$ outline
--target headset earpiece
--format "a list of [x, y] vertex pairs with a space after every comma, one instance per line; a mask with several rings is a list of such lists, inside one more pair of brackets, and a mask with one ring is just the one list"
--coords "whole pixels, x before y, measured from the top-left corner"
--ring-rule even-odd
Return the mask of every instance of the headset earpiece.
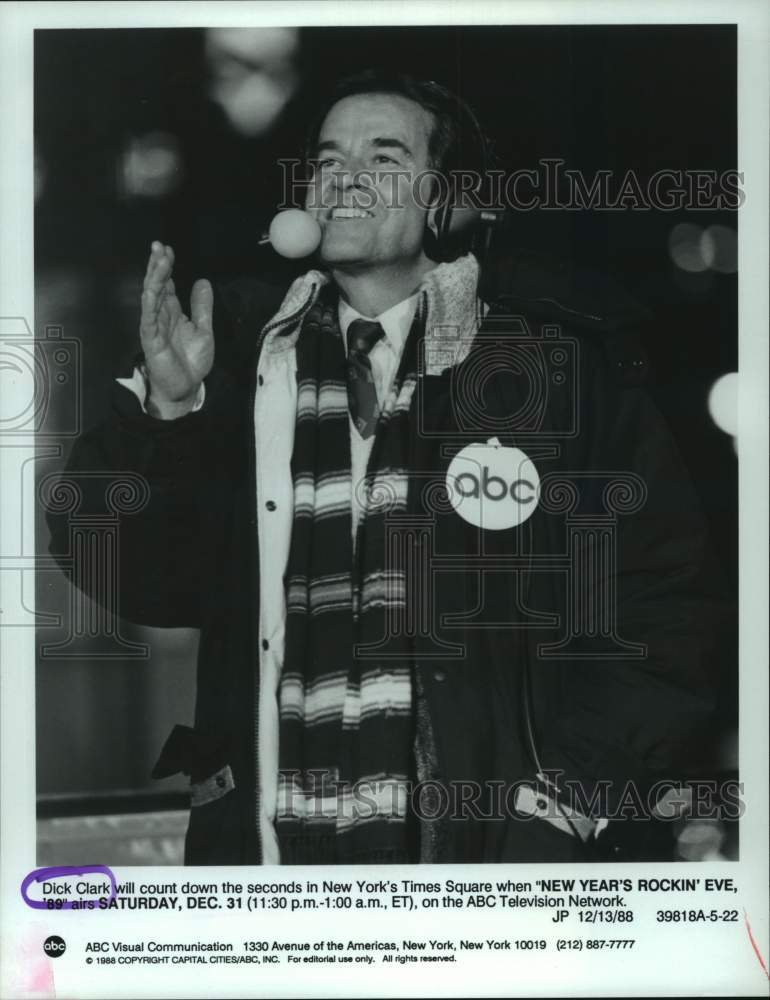
[[[433, 246], [433, 252], [441, 259], [456, 252], [459, 246], [473, 239], [473, 232], [484, 225], [490, 228], [481, 241], [485, 249], [489, 246], [492, 228], [501, 220], [502, 212], [466, 203], [471, 199], [467, 197], [461, 199], [457, 187], [456, 172], [450, 169], [441, 186], [443, 190], [437, 204], [429, 209], [425, 226], [430, 235], [429, 241]], [[469, 165], [479, 173], [479, 188], [483, 194], [489, 166], [489, 146], [479, 121], [469, 106], [462, 102], [457, 105], [460, 115], [466, 125], [461, 124], [461, 135], [468, 135], [474, 147], [473, 153], [469, 159]]]

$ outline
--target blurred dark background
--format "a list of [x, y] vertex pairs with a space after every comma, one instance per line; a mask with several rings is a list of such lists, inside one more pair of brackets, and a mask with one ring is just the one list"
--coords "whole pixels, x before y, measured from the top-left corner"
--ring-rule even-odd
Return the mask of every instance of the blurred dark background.
[[[735, 29], [729, 26], [669, 26], [344, 28], [224, 30], [46, 30], [35, 32], [36, 333], [54, 324], [82, 344], [83, 423], [94, 424], [106, 410], [111, 376], [127, 373], [138, 346], [139, 295], [151, 239], [172, 244], [177, 252], [176, 278], [183, 302], [192, 280], [256, 272], [271, 264], [272, 250], [256, 246], [282, 197], [279, 158], [299, 157], [305, 130], [323, 90], [341, 74], [374, 66], [395, 68], [442, 82], [470, 101], [494, 144], [500, 169], [534, 169], [542, 158], [559, 158], [589, 178], [602, 169], [620, 178], [632, 169], [643, 183], [658, 169], [725, 172], [737, 168]], [[737, 595], [737, 472], [733, 439], [709, 415], [709, 392], [718, 378], [737, 369], [736, 212], [716, 209], [663, 211], [517, 211], [504, 237], [512, 246], [602, 271], [650, 309], [655, 318], [644, 336], [654, 375], [652, 389], [677, 438], [709, 518], [727, 590]], [[149, 660], [41, 659], [37, 684], [37, 761], [40, 816], [51, 819], [74, 813], [180, 807], [184, 799], [182, 779], [155, 785], [148, 774], [171, 724], [191, 721], [197, 636], [193, 633], [126, 628], [124, 635], [151, 645]], [[734, 769], [738, 651], [733, 636], [725, 648], [721, 729], [713, 735], [718, 768]], [[44, 573], [37, 588], [39, 609], [60, 611], [68, 606], [64, 577]], [[61, 466], [66, 458], [66, 441], [60, 459], [39, 462], [41, 474]], [[46, 551], [47, 535], [42, 519], [38, 527], [39, 551]], [[44, 641], [57, 641], [57, 629], [44, 629]]]

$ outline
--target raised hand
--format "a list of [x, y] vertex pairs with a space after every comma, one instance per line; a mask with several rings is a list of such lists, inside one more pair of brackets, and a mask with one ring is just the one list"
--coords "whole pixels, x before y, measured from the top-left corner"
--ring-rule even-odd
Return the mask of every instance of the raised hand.
[[196, 281], [192, 289], [190, 303], [191, 319], [183, 313], [171, 276], [174, 262], [173, 248], [153, 241], [143, 286], [141, 301], [140, 337], [150, 384], [150, 391], [147, 403], [148, 412], [163, 419], [174, 419], [192, 410], [201, 383], [211, 369], [214, 358], [214, 341], [212, 324], [213, 294], [211, 284], [205, 279]]

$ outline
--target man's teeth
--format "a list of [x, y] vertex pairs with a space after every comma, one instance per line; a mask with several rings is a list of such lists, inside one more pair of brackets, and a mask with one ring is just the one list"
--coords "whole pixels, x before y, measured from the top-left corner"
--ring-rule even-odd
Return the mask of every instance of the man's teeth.
[[336, 208], [331, 211], [331, 219], [362, 218], [368, 218], [373, 217], [371, 212], [357, 208], [350, 207], [352, 208]]

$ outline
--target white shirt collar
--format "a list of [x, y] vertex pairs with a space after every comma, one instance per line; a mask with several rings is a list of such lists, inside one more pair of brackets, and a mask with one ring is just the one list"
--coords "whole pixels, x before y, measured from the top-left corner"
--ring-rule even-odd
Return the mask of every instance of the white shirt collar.
[[338, 317], [344, 345], [347, 345], [347, 330], [353, 320], [361, 318], [366, 320], [379, 322], [383, 328], [388, 342], [397, 355], [400, 355], [411, 327], [419, 298], [419, 291], [411, 296], [394, 305], [376, 317], [366, 317], [355, 309], [340, 296], [339, 300]]

